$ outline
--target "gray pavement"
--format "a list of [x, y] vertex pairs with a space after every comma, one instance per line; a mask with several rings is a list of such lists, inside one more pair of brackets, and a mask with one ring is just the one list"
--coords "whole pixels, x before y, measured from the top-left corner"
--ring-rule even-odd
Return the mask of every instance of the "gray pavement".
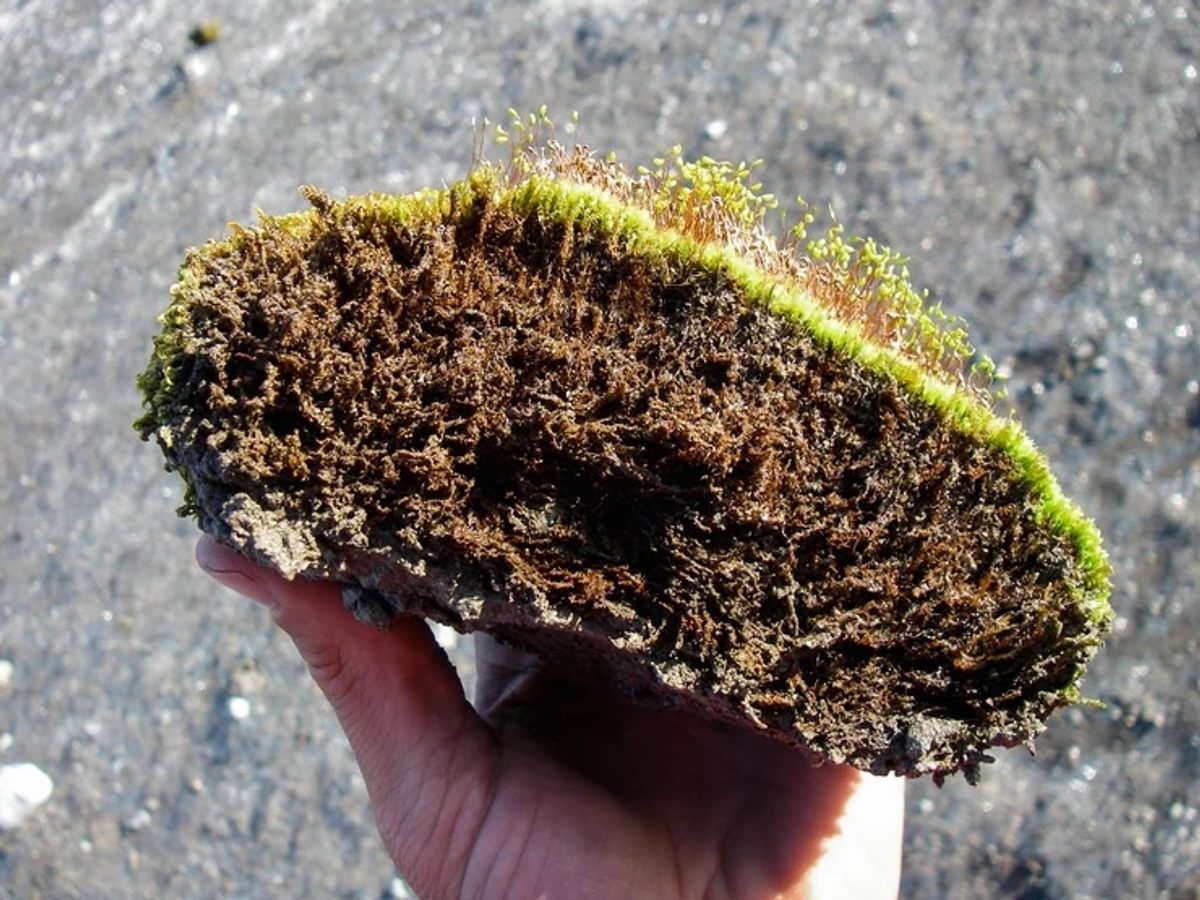
[[180, 487], [128, 427], [138, 410], [133, 384], [184, 248], [220, 233], [226, 221], [301, 207], [296, 185], [312, 182], [333, 193], [412, 190], [462, 175], [470, 161], [470, 119], [546, 103], [562, 118], [579, 109], [587, 143], [637, 161], [679, 140], [690, 154], [767, 159], [762, 178], [783, 198], [797, 194], [916, 256], [915, 277], [973, 323], [976, 341], [1010, 372], [1013, 404], [1068, 489], [1100, 523], [1115, 564], [1116, 631], [1085, 685], [1107, 708], [1057, 714], [1033, 757], [1006, 751], [981, 784], [909, 785], [905, 897], [1200, 897], [1200, 385], [1200, 10], [1191, 2], [731, 2], [691, 6], [669, 0], [446, 0], [440, 4], [210, 1], [197, 16], [221, 23], [217, 43], [194, 49], [187, 36], [196, 21], [175, 2], [34, 1], [0, 3], [0, 618], [0, 658], [13, 666], [0, 683], [0, 766], [32, 762], [53, 779], [53, 795], [0, 840], [0, 895], [16, 897], [381, 897], [402, 891], [374, 832], [360, 779], [343, 740], [291, 650], [254, 607], [221, 592], [192, 566], [193, 525], [173, 517]]

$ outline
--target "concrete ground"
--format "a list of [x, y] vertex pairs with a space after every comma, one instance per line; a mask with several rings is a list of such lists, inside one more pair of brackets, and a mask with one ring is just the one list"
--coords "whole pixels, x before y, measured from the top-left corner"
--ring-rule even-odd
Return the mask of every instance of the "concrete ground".
[[296, 186], [312, 182], [332, 192], [407, 191], [462, 175], [471, 160], [471, 119], [546, 103], [562, 119], [579, 109], [586, 142], [636, 162], [677, 141], [691, 154], [767, 159], [762, 178], [783, 198], [798, 194], [913, 255], [916, 278], [974, 325], [973, 336], [1010, 373], [1012, 403], [1063, 481], [1104, 531], [1115, 568], [1116, 631], [1085, 684], [1106, 706], [1055, 715], [1034, 757], [1005, 751], [981, 784], [909, 785], [905, 897], [1200, 897], [1200, 348], [1200, 10], [1188, 2], [735, 2], [691, 6], [674, 0], [445, 0], [439, 4], [209, 1], [196, 16], [220, 22], [219, 40], [199, 49], [187, 39], [195, 20], [176, 3], [31, 0], [0, 5], [0, 661], [0, 743], [0, 766], [31, 762], [54, 781], [51, 797], [0, 838], [0, 895], [16, 897], [377, 897], [403, 893], [375, 834], [357, 770], [328, 712], [287, 645], [251, 605], [223, 593], [193, 567], [194, 526], [173, 516], [180, 488], [128, 426], [139, 410], [133, 387], [184, 248], [220, 233], [227, 221], [300, 207]]

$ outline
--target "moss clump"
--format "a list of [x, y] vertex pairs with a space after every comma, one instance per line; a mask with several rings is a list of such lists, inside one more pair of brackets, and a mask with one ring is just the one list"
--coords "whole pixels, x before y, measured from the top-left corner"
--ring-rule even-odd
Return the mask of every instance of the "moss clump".
[[366, 196], [337, 203], [310, 189], [311, 212], [262, 222], [189, 254], [141, 385], [147, 409], [137, 426], [189, 480], [200, 527], [286, 574], [341, 579], [352, 595], [529, 646], [647, 701], [684, 705], [876, 772], [974, 774], [989, 747], [1028, 742], [1052, 710], [1077, 700], [1077, 682], [1108, 626], [1107, 567], [1094, 529], [1060, 493], [1040, 456], [1015, 422], [995, 417], [958, 321], [928, 310], [891, 251], [830, 232], [802, 256], [803, 228], [782, 248], [761, 225], [771, 199], [748, 181], [752, 167], [664, 158], [636, 175], [586, 152], [520, 142], [507, 166], [480, 163], [462, 183], [409, 197]]

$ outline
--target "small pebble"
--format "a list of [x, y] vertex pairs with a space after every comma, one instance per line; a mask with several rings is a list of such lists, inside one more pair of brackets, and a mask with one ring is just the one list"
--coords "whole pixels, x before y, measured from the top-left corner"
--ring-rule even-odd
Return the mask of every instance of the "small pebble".
[[705, 133], [708, 138], [712, 140], [719, 140], [727, 133], [728, 125], [727, 121], [723, 119], [715, 119], [707, 123], [705, 129]]
[[31, 762], [0, 766], [0, 830], [10, 830], [19, 827], [33, 811], [47, 801], [53, 792], [53, 782], [47, 774]]
[[218, 41], [220, 36], [220, 23], [214, 20], [202, 22], [193, 27], [189, 34], [189, 39], [195, 47], [202, 47], [207, 46]]
[[0, 659], [0, 690], [7, 690], [12, 684], [14, 672], [14, 665], [10, 660], [4, 659]]
[[244, 697], [238, 696], [233, 696], [228, 699], [227, 707], [229, 714], [235, 720], [244, 720], [249, 716], [251, 709], [249, 700]]
[[150, 812], [144, 808], [139, 810], [135, 813], [126, 821], [125, 826], [130, 832], [137, 832], [142, 830], [150, 824], [152, 819]]
[[188, 56], [180, 65], [183, 76], [187, 84], [194, 85], [205, 80], [212, 71], [213, 65], [207, 58], [200, 56]]

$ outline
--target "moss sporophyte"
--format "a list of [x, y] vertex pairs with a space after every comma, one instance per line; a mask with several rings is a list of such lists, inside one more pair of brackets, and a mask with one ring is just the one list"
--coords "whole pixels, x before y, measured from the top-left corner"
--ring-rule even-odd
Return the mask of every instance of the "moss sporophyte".
[[308, 187], [309, 211], [261, 221], [188, 253], [141, 386], [146, 411], [137, 424], [189, 483], [184, 508], [206, 531], [286, 575], [338, 579], [356, 611], [414, 611], [466, 631], [486, 630], [648, 702], [688, 707], [874, 772], [975, 774], [989, 747], [1028, 743], [1052, 710], [1078, 701], [1082, 672], [1109, 628], [1108, 565], [1095, 528], [1064, 495], [1019, 423], [993, 411], [994, 367], [971, 346], [964, 324], [912, 286], [905, 259], [868, 238], [848, 237], [836, 222], [815, 238], [808, 209], [782, 239], [767, 227], [778, 203], [753, 180], [757, 165], [685, 159], [677, 146], [639, 169], [543, 138], [544, 110], [499, 131], [509, 159], [477, 162], [465, 178], [445, 189], [334, 200]]

